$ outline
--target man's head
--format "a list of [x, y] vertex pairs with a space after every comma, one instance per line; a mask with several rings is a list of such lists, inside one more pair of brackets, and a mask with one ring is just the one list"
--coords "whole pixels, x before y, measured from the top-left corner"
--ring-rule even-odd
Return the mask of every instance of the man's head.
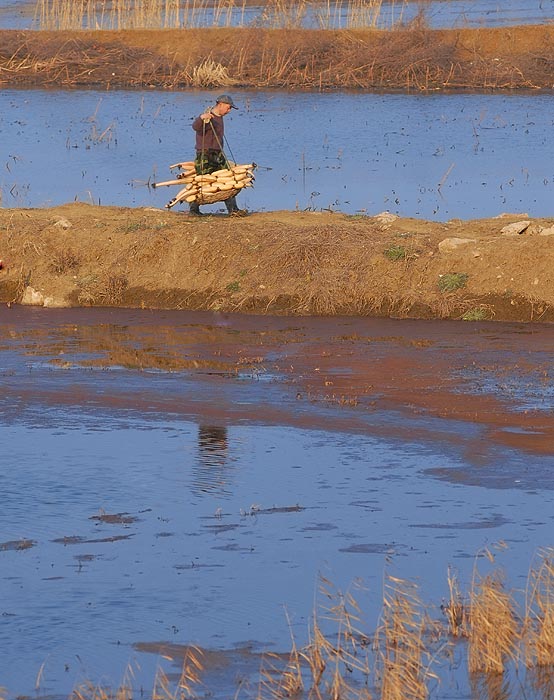
[[232, 98], [228, 95], [223, 94], [216, 98], [216, 107], [218, 107], [219, 113], [223, 115], [229, 113], [233, 109], [239, 109], [234, 103]]

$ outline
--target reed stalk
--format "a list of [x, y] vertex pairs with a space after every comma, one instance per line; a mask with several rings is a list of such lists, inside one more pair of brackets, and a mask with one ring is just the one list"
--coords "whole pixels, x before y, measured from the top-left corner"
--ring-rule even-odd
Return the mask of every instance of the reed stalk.
[[516, 659], [517, 643], [520, 636], [515, 614], [515, 606], [512, 594], [505, 590], [503, 578], [499, 571], [495, 570], [491, 574], [481, 577], [475, 573], [470, 596], [470, 618], [468, 648], [468, 667], [470, 674], [482, 673], [486, 674], [491, 673], [502, 674], [508, 661]]
[[526, 600], [526, 611], [524, 621], [525, 636], [524, 653], [524, 661], [527, 668], [540, 667], [554, 667], [554, 548], [543, 548], [536, 554], [536, 562], [529, 572]]
[[429, 667], [429, 657], [424, 640], [425, 617], [417, 586], [405, 580], [387, 575], [384, 582], [383, 609], [380, 627], [377, 631], [375, 646], [378, 664], [378, 672], [380, 680], [381, 700], [425, 700], [428, 696], [427, 681], [434, 676]]
[[[246, 0], [207, 0], [112, 0], [111, 4], [99, 0], [36, 0], [34, 16], [34, 22], [41, 30], [105, 30], [148, 29], [246, 26], [245, 18]], [[325, 0], [320, 3], [310, 3], [306, 0], [267, 0], [260, 4], [260, 14], [252, 24], [273, 29], [295, 29], [306, 26], [308, 16], [312, 16], [311, 23], [323, 29], [352, 28], [375, 28], [379, 26], [382, 13], [383, 0]], [[392, 14], [391, 27], [401, 21], [402, 11], [395, 16], [395, 0], [387, 6]]]

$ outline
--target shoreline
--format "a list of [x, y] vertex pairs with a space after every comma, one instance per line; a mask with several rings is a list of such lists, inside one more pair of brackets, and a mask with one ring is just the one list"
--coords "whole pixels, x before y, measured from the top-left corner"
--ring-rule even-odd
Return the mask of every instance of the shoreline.
[[424, 23], [417, 23], [389, 30], [367, 29], [281, 29], [241, 27], [233, 28], [45, 31], [41, 30], [0, 30], [0, 83], [3, 87], [50, 88], [151, 89], [174, 90], [217, 88], [248, 88], [314, 91], [359, 90], [423, 92], [451, 91], [554, 91], [554, 61], [551, 50], [554, 39], [554, 25], [527, 25], [486, 28], [429, 29]]
[[169, 212], [163, 209], [110, 207], [74, 203], [46, 209], [0, 209], [0, 260], [0, 302], [5, 306], [20, 304], [44, 307], [104, 307], [195, 310], [290, 316], [360, 316], [478, 321], [554, 322], [554, 218], [529, 218], [522, 214], [505, 214], [492, 219], [440, 222], [401, 218], [387, 212], [374, 216], [347, 215], [334, 212], [276, 212], [252, 213], [246, 218], [230, 219], [224, 215], [205, 215], [199, 219], [182, 212]]

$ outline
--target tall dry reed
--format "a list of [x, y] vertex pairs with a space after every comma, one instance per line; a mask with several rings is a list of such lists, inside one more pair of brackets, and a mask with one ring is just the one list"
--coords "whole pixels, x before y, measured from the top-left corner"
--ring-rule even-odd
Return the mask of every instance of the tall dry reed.
[[[515, 613], [515, 603], [513, 594], [505, 589], [503, 575], [499, 568], [482, 577], [475, 567], [472, 585], [469, 597], [470, 607], [468, 650], [468, 669], [470, 674], [483, 673], [503, 674], [508, 662], [517, 659], [517, 645], [521, 636]], [[484, 554], [494, 563], [494, 556], [487, 549]]]
[[529, 575], [526, 599], [524, 657], [525, 665], [529, 668], [554, 666], [554, 548], [543, 548], [537, 553], [535, 565], [531, 569]]
[[[317, 26], [324, 29], [349, 28], [374, 28], [379, 26], [382, 13], [383, 0], [325, 0], [311, 4], [306, 0], [268, 0], [260, 3], [258, 15], [253, 16], [253, 12], [247, 12], [248, 6], [245, 0], [113, 0], [109, 3], [92, 0], [36, 0], [35, 11], [35, 24], [42, 30], [77, 30], [82, 29], [99, 30], [148, 29], [245, 26], [250, 25], [275, 29], [296, 29], [306, 25]], [[406, 0], [399, 2], [392, 0], [387, 6], [391, 19], [389, 28], [401, 21]]]
[[424, 638], [426, 619], [417, 586], [408, 581], [387, 575], [384, 584], [382, 620], [376, 636], [376, 648], [381, 690], [380, 700], [425, 700], [428, 696], [427, 682], [436, 676], [430, 671], [430, 658]]

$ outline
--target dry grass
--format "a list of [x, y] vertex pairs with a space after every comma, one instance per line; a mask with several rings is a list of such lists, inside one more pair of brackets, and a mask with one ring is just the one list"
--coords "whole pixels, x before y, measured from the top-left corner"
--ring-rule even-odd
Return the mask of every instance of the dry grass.
[[[515, 605], [513, 594], [505, 590], [503, 576], [498, 569], [482, 577], [476, 568], [470, 594], [470, 617], [468, 645], [468, 669], [471, 674], [502, 674], [508, 662], [516, 659], [518, 642], [521, 636], [515, 613]], [[485, 554], [494, 562], [494, 556], [486, 549]]]
[[441, 607], [445, 615], [448, 623], [448, 631], [454, 638], [467, 637], [469, 632], [468, 627], [469, 623], [468, 616], [468, 608], [460, 591], [459, 582], [456, 573], [449, 567], [447, 579], [449, 590], [449, 598], [447, 603]]
[[554, 549], [549, 548], [538, 551], [536, 562], [530, 572], [527, 593], [525, 624], [525, 632], [524, 659], [526, 667], [554, 667]]
[[[425, 700], [430, 696], [429, 683], [438, 677], [433, 668], [444, 635], [454, 635], [459, 643], [468, 644], [469, 683], [474, 697], [504, 698], [511, 697], [505, 672], [510, 664], [515, 671], [521, 659], [530, 672], [526, 680], [539, 697], [552, 698], [554, 689], [554, 549], [539, 550], [529, 577], [526, 614], [521, 625], [515, 615], [512, 594], [506, 590], [499, 569], [481, 577], [475, 567], [468, 607], [464, 602], [456, 576], [448, 571], [449, 600], [442, 610], [446, 612], [447, 626], [431, 618], [421, 601], [417, 585], [389, 574], [384, 579], [383, 608], [380, 623], [372, 642], [366, 631], [361, 610], [355, 595], [361, 584], [355, 583], [344, 593], [326, 579], [321, 578], [306, 645], [299, 649], [291, 631], [291, 648], [287, 655], [273, 653], [264, 655], [254, 700], [280, 700], [304, 697], [311, 700]], [[202, 676], [206, 672], [203, 650], [187, 645], [178, 679], [174, 682], [160, 666], [157, 671], [151, 693], [140, 694], [153, 700], [192, 700], [209, 695]], [[129, 665], [118, 688], [99, 686], [87, 681], [73, 688], [72, 700], [132, 700], [136, 668]], [[516, 654], [520, 638], [525, 653], [520, 657]], [[527, 685], [521, 685], [522, 697], [526, 697]], [[494, 556], [486, 549], [485, 553], [494, 564]], [[41, 668], [36, 682], [40, 690]], [[0, 700], [8, 694], [0, 688]]]
[[[259, 15], [252, 19], [251, 14], [246, 13], [247, 6], [245, 0], [194, 0], [190, 3], [179, 0], [113, 0], [109, 4], [98, 0], [37, 0], [35, 7], [35, 24], [42, 30], [83, 30], [164, 29], [168, 28], [223, 27], [251, 25], [276, 29], [291, 29], [315, 22], [322, 29], [347, 28], [374, 28], [378, 26], [381, 15], [383, 0], [341, 0], [334, 4], [328, 0], [314, 6], [306, 0], [269, 0], [262, 5]], [[396, 3], [392, 0], [393, 16], [396, 22], [401, 22], [405, 1], [398, 2], [400, 9], [396, 11]]]
[[194, 87], [209, 87], [228, 86], [232, 85], [234, 81], [230, 77], [228, 73], [228, 69], [220, 63], [217, 63], [210, 59], [207, 59], [193, 68], [191, 80]]
[[428, 90], [449, 89], [514, 89], [535, 86], [551, 88], [553, 63], [550, 50], [552, 35], [547, 28], [536, 36], [532, 57], [527, 48], [528, 37], [521, 29], [521, 48], [516, 51], [512, 45], [492, 58], [469, 49], [478, 40], [457, 30], [430, 30], [423, 21], [379, 31], [371, 27], [321, 30], [303, 28], [297, 15], [299, 4], [289, 5], [287, 0], [274, 0], [275, 4], [265, 5], [268, 18], [261, 18], [258, 27], [229, 27], [221, 6], [217, 22], [204, 28], [188, 28], [186, 32], [165, 30], [158, 35], [137, 30], [117, 33], [109, 31], [37, 32], [0, 31], [0, 69], [3, 84], [74, 87], [83, 86], [186, 88], [197, 86], [239, 84], [243, 87], [325, 90], [338, 88]]
[[434, 676], [429, 669], [429, 657], [424, 638], [426, 619], [417, 588], [413, 583], [388, 575], [385, 580], [384, 588], [382, 621], [376, 636], [376, 647], [380, 672], [381, 700], [425, 700], [428, 696], [427, 681]]

